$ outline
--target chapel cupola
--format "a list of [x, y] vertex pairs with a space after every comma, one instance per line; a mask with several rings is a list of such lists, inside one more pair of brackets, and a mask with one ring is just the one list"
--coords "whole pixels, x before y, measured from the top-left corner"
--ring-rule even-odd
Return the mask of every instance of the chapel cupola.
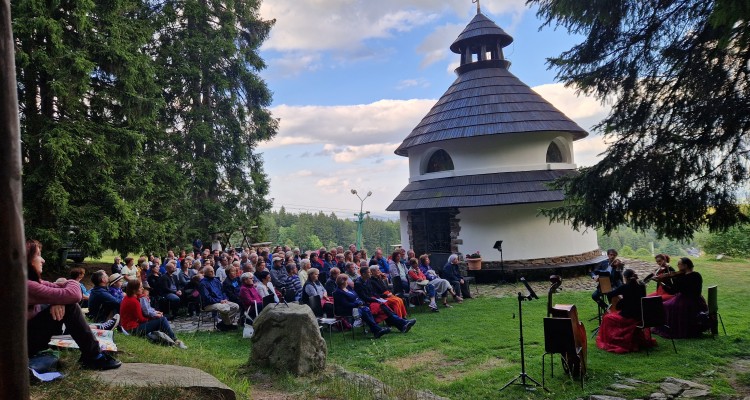
[[450, 46], [451, 51], [460, 55], [460, 65], [455, 72], [459, 74], [480, 68], [495, 67], [508, 68], [511, 63], [504, 58], [502, 49], [513, 42], [513, 38], [483, 14], [477, 7], [477, 14]]

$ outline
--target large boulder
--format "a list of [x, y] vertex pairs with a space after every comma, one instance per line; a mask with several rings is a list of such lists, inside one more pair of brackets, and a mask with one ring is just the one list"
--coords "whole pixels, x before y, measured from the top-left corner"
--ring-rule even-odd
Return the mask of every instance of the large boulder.
[[308, 305], [284, 304], [266, 306], [253, 324], [255, 332], [252, 338], [252, 347], [250, 362], [263, 366], [267, 366], [279, 371], [287, 371], [299, 376], [324, 369], [327, 355], [327, 345], [320, 332], [316, 318]]

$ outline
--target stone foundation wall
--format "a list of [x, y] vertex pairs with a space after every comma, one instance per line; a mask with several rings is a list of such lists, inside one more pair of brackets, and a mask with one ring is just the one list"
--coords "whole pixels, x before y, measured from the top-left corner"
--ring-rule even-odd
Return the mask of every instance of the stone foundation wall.
[[[507, 271], [517, 270], [553, 268], [566, 264], [582, 263], [602, 255], [602, 252], [599, 248], [582, 254], [570, 255], [555, 257], [533, 259], [513, 260], [508, 260], [504, 262], [504, 269]], [[501, 269], [501, 263], [498, 261], [482, 262], [482, 270], [488, 270]]]

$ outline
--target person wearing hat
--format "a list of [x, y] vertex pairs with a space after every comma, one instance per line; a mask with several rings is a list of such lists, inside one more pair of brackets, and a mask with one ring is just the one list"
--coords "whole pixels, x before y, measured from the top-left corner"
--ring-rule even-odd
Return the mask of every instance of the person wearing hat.
[[118, 274], [120, 273], [116, 273], [109, 276], [108, 281], [108, 290], [111, 295], [118, 300], [120, 304], [124, 297], [124, 293], [122, 287], [124, 280], [124, 275]]
[[119, 311], [120, 301], [111, 294], [108, 289], [109, 279], [104, 270], [98, 270], [92, 274], [91, 280], [94, 286], [89, 295], [89, 316], [96, 322], [103, 322], [109, 319], [110, 315], [113, 315]]

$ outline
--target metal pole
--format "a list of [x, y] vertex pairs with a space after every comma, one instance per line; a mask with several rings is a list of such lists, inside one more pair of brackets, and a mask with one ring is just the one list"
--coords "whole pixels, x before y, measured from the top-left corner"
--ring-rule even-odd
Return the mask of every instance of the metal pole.
[[0, 0], [0, 172], [0, 222], [0, 243], [4, 244], [6, 250], [0, 253], [0, 262], [5, 272], [5, 290], [0, 291], [0, 304], [4, 304], [3, 313], [5, 329], [0, 329], [0, 399], [29, 399], [29, 382], [26, 315], [27, 289], [26, 262], [22, 213], [21, 158], [21, 146], [18, 113], [18, 106], [14, 59], [14, 48], [11, 25], [10, 0]]

